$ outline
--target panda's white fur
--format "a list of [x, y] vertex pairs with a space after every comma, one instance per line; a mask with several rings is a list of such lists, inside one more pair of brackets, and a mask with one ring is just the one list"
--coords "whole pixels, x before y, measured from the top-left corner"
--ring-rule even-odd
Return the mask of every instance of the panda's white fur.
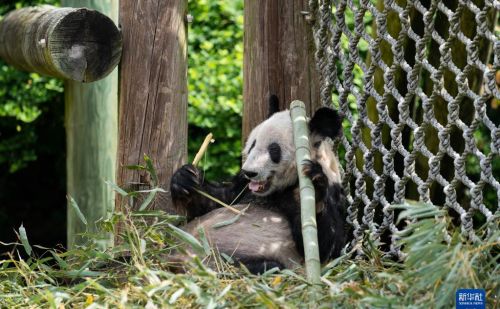
[[[204, 182], [200, 171], [190, 165], [186, 165], [173, 175], [171, 187], [174, 204], [187, 210], [190, 221], [183, 229], [198, 237], [198, 228], [203, 228], [212, 247], [232, 257], [257, 273], [273, 266], [290, 268], [302, 262], [302, 249], [300, 229], [299, 194], [292, 125], [290, 112], [288, 110], [276, 113], [253, 129], [248, 138], [243, 151], [242, 173], [238, 174], [230, 184], [209, 183]], [[345, 218], [332, 218], [342, 213], [343, 201], [343, 193], [340, 186], [341, 179], [338, 160], [332, 148], [332, 139], [317, 130], [318, 125], [314, 125], [315, 131], [310, 135], [312, 163], [308, 165], [310, 176], [321, 195], [317, 203], [317, 216], [319, 232], [328, 236], [320, 235], [320, 249], [323, 260], [330, 258], [333, 251], [338, 255], [345, 242], [344, 232], [340, 230]], [[246, 213], [233, 223], [215, 227], [219, 223], [234, 220], [234, 213], [193, 192], [192, 187], [198, 188], [230, 204], [242, 189], [246, 190], [235, 207], [239, 209], [247, 208]], [[272, 159], [269, 148], [271, 144], [279, 144], [279, 160]], [[333, 121], [332, 125], [339, 126], [338, 116], [335, 112]], [[184, 260], [177, 253], [175, 260]], [[188, 257], [194, 253], [187, 248]], [[325, 122], [322, 116], [317, 122]], [[209, 259], [207, 263], [213, 265], [213, 260]]]
[[[255, 172], [259, 174], [251, 180], [254, 182], [269, 182], [269, 189], [262, 193], [254, 192], [255, 195], [264, 196], [276, 191], [293, 185], [297, 179], [297, 171], [295, 163], [295, 150], [293, 140], [293, 133], [292, 123], [289, 110], [276, 113], [253, 129], [248, 137], [246, 145], [242, 154], [243, 160], [242, 170]], [[268, 148], [269, 143], [277, 143], [281, 149], [281, 162], [275, 163], [271, 160]]]
[[[243, 161], [242, 170], [250, 171], [254, 171], [259, 174], [251, 180], [258, 182], [270, 182], [270, 186], [268, 190], [262, 193], [254, 192], [255, 195], [264, 196], [292, 185], [297, 181], [297, 172], [295, 160], [295, 148], [293, 140], [293, 128], [289, 110], [285, 110], [274, 114], [251, 131], [242, 153]], [[327, 177], [330, 185], [341, 182], [341, 177], [340, 168], [337, 156], [333, 151], [333, 141], [329, 138], [325, 138], [318, 135], [313, 135], [310, 139], [311, 157], [323, 167], [323, 171]], [[271, 143], [277, 143], [281, 149], [281, 159], [279, 163], [272, 162], [267, 146]]]

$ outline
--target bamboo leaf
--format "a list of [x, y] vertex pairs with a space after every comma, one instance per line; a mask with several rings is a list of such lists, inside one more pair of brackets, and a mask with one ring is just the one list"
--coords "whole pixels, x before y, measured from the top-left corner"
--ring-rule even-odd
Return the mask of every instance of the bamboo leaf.
[[229, 219], [219, 222], [216, 223], [212, 225], [212, 228], [217, 229], [225, 226], [230, 225], [234, 223], [240, 218], [241, 214], [238, 214]]
[[161, 192], [166, 193], [167, 191], [159, 187], [156, 187], [152, 189], [142, 190], [133, 191], [128, 193], [129, 195], [133, 192], [134, 193], [146, 193], [157, 192]]
[[232, 286], [231, 284], [228, 284], [223, 290], [217, 297], [217, 300], [221, 299], [228, 293]]
[[201, 243], [192, 235], [181, 229], [171, 224], [168, 224], [168, 226], [171, 230], [173, 236], [177, 238], [191, 246], [196, 253], [202, 255], [204, 254], [205, 250]]
[[93, 277], [99, 277], [104, 275], [105, 273], [103, 272], [87, 270], [71, 270], [69, 271], [65, 271], [61, 272], [61, 277], [66, 277], [76, 279], [74, 278]]
[[74, 199], [70, 196], [68, 194], [68, 198], [70, 202], [70, 204], [73, 209], [77, 215], [80, 220], [81, 220], [84, 225], [87, 225], [87, 221], [85, 217], [81, 211], [78, 205]]
[[118, 193], [123, 196], [127, 196], [128, 194], [127, 192], [114, 183], [110, 181], [105, 181], [105, 183], [109, 186], [115, 191]]
[[169, 300], [169, 304], [174, 304], [180, 296], [184, 293], [185, 289], [186, 288], [181, 288], [172, 294]]
[[211, 253], [210, 246], [208, 240], [206, 236], [205, 230], [204, 228], [200, 226], [198, 229], [198, 234], [202, 243], [204, 249], [205, 255], [209, 255]]
[[185, 280], [183, 282], [186, 288], [198, 299], [202, 297], [202, 293], [203, 291], [198, 285], [191, 281]]
[[241, 216], [241, 215], [245, 213], [245, 212], [250, 206], [250, 204], [243, 209], [242, 209], [240, 214], [238, 214], [231, 218], [227, 220], [216, 223], [211, 226], [215, 229], [235, 223]]
[[147, 244], [145, 240], [142, 237], [140, 240], [140, 253], [143, 254], [146, 252], [146, 248]]
[[153, 200], [155, 196], [157, 191], [151, 191], [146, 198], [142, 203], [140, 207], [139, 206], [139, 211], [142, 211], [146, 209], [150, 204]]
[[234, 264], [234, 259], [230, 256], [223, 252], [221, 252], [219, 253], [222, 258], [224, 258], [225, 261], [230, 264]]
[[52, 250], [49, 251], [54, 258], [57, 262], [60, 268], [62, 269], [66, 269], [68, 268], [68, 264], [55, 252]]
[[152, 161], [145, 153], [144, 156], [144, 160], [146, 164], [146, 168], [147, 170], [150, 174], [152, 178], [152, 180], [153, 186], [157, 186], [159, 182], [158, 181], [158, 177]]
[[146, 167], [141, 165], [128, 165], [124, 167], [128, 169], [131, 170], [146, 170]]
[[19, 228], [19, 234], [21, 242], [26, 252], [30, 257], [32, 253], [32, 249], [29, 243], [26, 231], [23, 225], [21, 223], [21, 225]]

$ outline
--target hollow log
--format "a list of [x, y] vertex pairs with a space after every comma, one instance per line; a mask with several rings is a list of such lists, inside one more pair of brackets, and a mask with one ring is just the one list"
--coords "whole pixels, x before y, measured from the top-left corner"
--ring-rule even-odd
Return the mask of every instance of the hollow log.
[[51, 6], [41, 6], [24, 8], [13, 11], [6, 15], [0, 23], [0, 58], [19, 69], [31, 72], [35, 72], [45, 75], [82, 82], [90, 82], [98, 80], [109, 74], [117, 65], [120, 59], [122, 45], [121, 34], [111, 19], [98, 11], [85, 8], [58, 8]]

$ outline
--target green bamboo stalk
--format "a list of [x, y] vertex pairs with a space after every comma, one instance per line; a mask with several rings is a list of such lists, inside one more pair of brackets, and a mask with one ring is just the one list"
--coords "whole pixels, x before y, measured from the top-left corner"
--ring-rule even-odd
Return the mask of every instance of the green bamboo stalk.
[[290, 110], [293, 127], [294, 141], [296, 150], [295, 154], [299, 180], [301, 208], [301, 223], [303, 239], [305, 262], [306, 272], [308, 281], [314, 284], [320, 283], [320, 263], [316, 220], [315, 195], [314, 187], [311, 180], [302, 172], [302, 162], [310, 159], [309, 138], [309, 132], [307, 124], [306, 111], [305, 105], [302, 101], [294, 100], [290, 106]]

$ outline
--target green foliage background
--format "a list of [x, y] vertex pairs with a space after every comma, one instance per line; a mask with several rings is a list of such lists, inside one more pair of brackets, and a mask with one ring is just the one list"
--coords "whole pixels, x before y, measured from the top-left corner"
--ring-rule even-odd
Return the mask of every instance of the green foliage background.
[[[53, 246], [60, 243], [65, 243], [65, 196], [66, 192], [65, 175], [65, 143], [64, 118], [63, 82], [53, 78], [43, 77], [37, 74], [18, 71], [0, 60], [0, 241], [10, 242], [16, 239], [14, 231], [22, 223], [33, 232], [33, 240], [42, 245]], [[26, 0], [22, 1], [0, 1], [0, 18], [9, 11], [17, 8], [43, 3], [39, 0]], [[44, 4], [56, 4], [56, 0], [48, 0]], [[8, 249], [0, 245], [0, 253]]]
[[[35, 73], [21, 72], [7, 65], [0, 60], [0, 170], [7, 168], [10, 173], [15, 172], [22, 168], [26, 167], [28, 162], [37, 160], [37, 134], [34, 123], [47, 108], [63, 108], [62, 106], [54, 107], [57, 102], [62, 102], [63, 88], [62, 81], [53, 78], [43, 77]], [[10, 10], [24, 6], [35, 5], [42, 1], [33, 0], [31, 1], [13, 1], [9, 3], [0, 5], [0, 17]], [[56, 4], [55, 0], [43, 1], [48, 4]]]
[[242, 88], [243, 36], [243, 0], [229, 1], [197, 0], [199, 1], [189, 1], [189, 12], [193, 17], [193, 21], [190, 26], [188, 38], [189, 66], [188, 76], [189, 80], [189, 104], [188, 117], [190, 126], [189, 131], [189, 143], [188, 150], [191, 161], [199, 148], [205, 136], [211, 131], [214, 135], [215, 142], [209, 147], [206, 158], [201, 163], [209, 179], [218, 179], [234, 175], [238, 170], [240, 164], [241, 140]]
[[[197, 0], [189, 2], [189, 12], [194, 18], [189, 28], [189, 69], [188, 73], [189, 83], [189, 150], [190, 158], [194, 157], [206, 134], [213, 132], [216, 141], [210, 147], [205, 160], [201, 163], [210, 178], [226, 177], [237, 172], [240, 162], [241, 134], [242, 92], [243, 26], [243, 0], [223, 1]], [[6, 168], [12, 173], [26, 167], [28, 163], [37, 159], [37, 134], [34, 123], [41, 117], [47, 108], [53, 108], [54, 102], [63, 102], [63, 83], [59, 80], [17, 70], [0, 61], [0, 165], [2, 169]], [[0, 16], [13, 9], [38, 4], [47, 4], [58, 5], [59, 0], [33, 0], [29, 1], [11, 1], [5, 4], [0, 4]], [[64, 109], [58, 105], [61, 115]]]

